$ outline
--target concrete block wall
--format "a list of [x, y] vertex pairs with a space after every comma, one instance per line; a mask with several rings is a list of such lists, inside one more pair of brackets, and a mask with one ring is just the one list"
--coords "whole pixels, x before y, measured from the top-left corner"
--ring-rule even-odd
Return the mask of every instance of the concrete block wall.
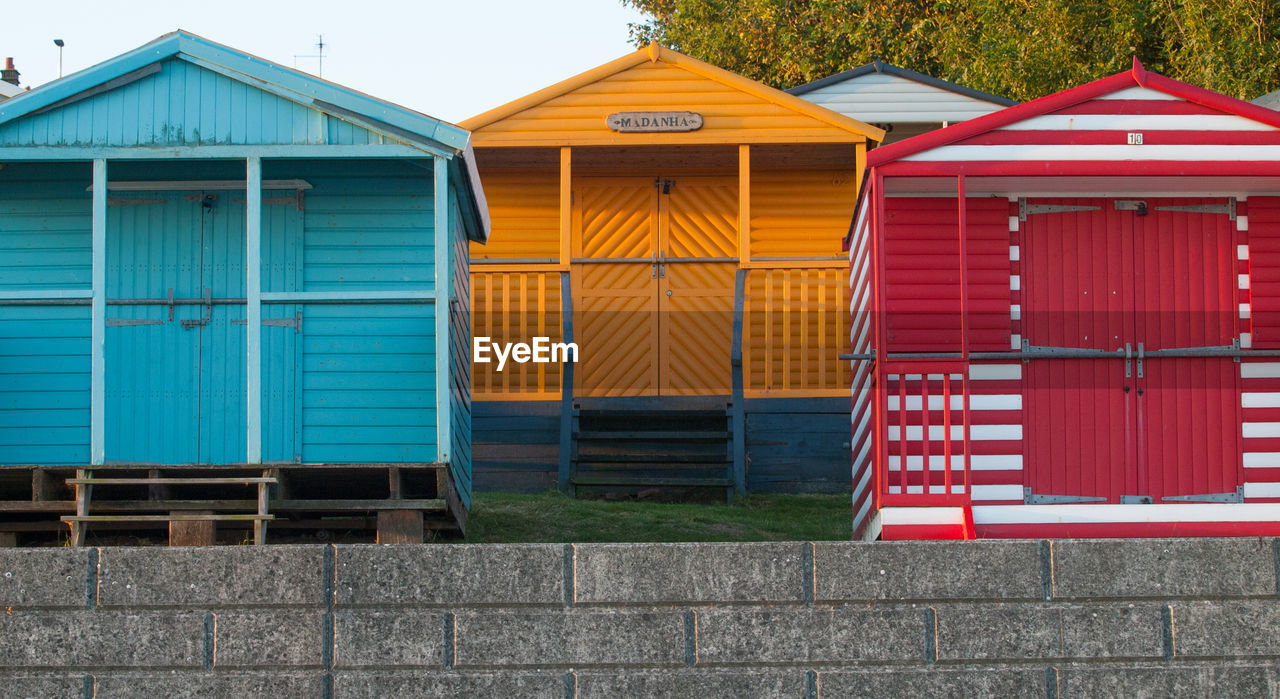
[[0, 549], [0, 695], [102, 697], [214, 696], [339, 697], [392, 696], [790, 696], [799, 697], [977, 695], [1088, 698], [1099, 695], [1280, 697], [1280, 542], [1270, 539], [1178, 540], [859, 543], [305, 546], [199, 548]]

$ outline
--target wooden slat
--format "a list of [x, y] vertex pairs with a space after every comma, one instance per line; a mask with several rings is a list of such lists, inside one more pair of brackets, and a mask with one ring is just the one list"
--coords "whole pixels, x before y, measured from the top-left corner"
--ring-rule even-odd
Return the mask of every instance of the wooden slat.
[[234, 484], [239, 485], [272, 484], [277, 483], [277, 479], [269, 477], [247, 477], [243, 478], [221, 477], [203, 477], [183, 478], [179, 477], [149, 478], [77, 478], [66, 479], [68, 485], [211, 485]]
[[714, 487], [733, 486], [733, 478], [724, 478], [632, 477], [594, 476], [574, 476], [572, 480], [575, 485], [587, 485], [614, 486], [637, 485], [665, 486]]
[[274, 515], [240, 514], [188, 514], [142, 515], [123, 514], [125, 515], [106, 515], [64, 516], [60, 518], [62, 522], [75, 523], [104, 522], [161, 522], [184, 521], [249, 521], [274, 519]]

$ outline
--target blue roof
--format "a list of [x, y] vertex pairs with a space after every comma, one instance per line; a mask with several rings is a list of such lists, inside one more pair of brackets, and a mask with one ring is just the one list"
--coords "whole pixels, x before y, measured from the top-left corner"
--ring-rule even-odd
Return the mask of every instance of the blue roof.
[[163, 36], [136, 49], [13, 98], [0, 104], [0, 126], [78, 98], [85, 92], [111, 88], [113, 80], [124, 83], [150, 66], [174, 57], [205, 67], [296, 103], [370, 129], [397, 141], [452, 157], [463, 152], [469, 142], [469, 132], [459, 127], [417, 112], [179, 30]]

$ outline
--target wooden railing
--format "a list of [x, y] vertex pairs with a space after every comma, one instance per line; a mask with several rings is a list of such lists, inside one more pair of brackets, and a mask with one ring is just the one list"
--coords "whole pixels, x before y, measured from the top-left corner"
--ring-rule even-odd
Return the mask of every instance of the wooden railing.
[[[968, 360], [921, 360], [877, 361], [877, 400], [884, 415], [884, 447], [877, 460], [880, 505], [906, 506], [969, 505], [971, 496]], [[933, 466], [934, 456], [941, 457], [941, 468]]]
[[[472, 270], [472, 334], [476, 337], [491, 337], [494, 342], [527, 342], [534, 336], [550, 337], [553, 342], [562, 341], [564, 328], [562, 308], [567, 307], [569, 285], [567, 271], [489, 272], [482, 269]], [[561, 394], [562, 372], [558, 364], [509, 362], [500, 373], [496, 363], [473, 365], [473, 400], [557, 400]]]
[[848, 362], [840, 361], [834, 349], [847, 345], [849, 314], [847, 306], [847, 270], [839, 268], [787, 268], [750, 268], [745, 289], [744, 347], [743, 368], [746, 395], [754, 397], [803, 397], [848, 395], [850, 378]]

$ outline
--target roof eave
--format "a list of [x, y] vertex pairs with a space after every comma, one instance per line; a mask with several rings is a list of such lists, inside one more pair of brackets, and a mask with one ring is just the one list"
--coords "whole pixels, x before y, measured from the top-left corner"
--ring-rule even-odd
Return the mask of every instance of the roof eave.
[[1004, 107], [1016, 105], [1018, 101], [982, 91], [915, 71], [884, 63], [877, 60], [850, 70], [787, 90], [789, 94], [798, 95], [807, 93], [818, 89], [873, 73], [883, 73], [896, 76], [932, 87]]

